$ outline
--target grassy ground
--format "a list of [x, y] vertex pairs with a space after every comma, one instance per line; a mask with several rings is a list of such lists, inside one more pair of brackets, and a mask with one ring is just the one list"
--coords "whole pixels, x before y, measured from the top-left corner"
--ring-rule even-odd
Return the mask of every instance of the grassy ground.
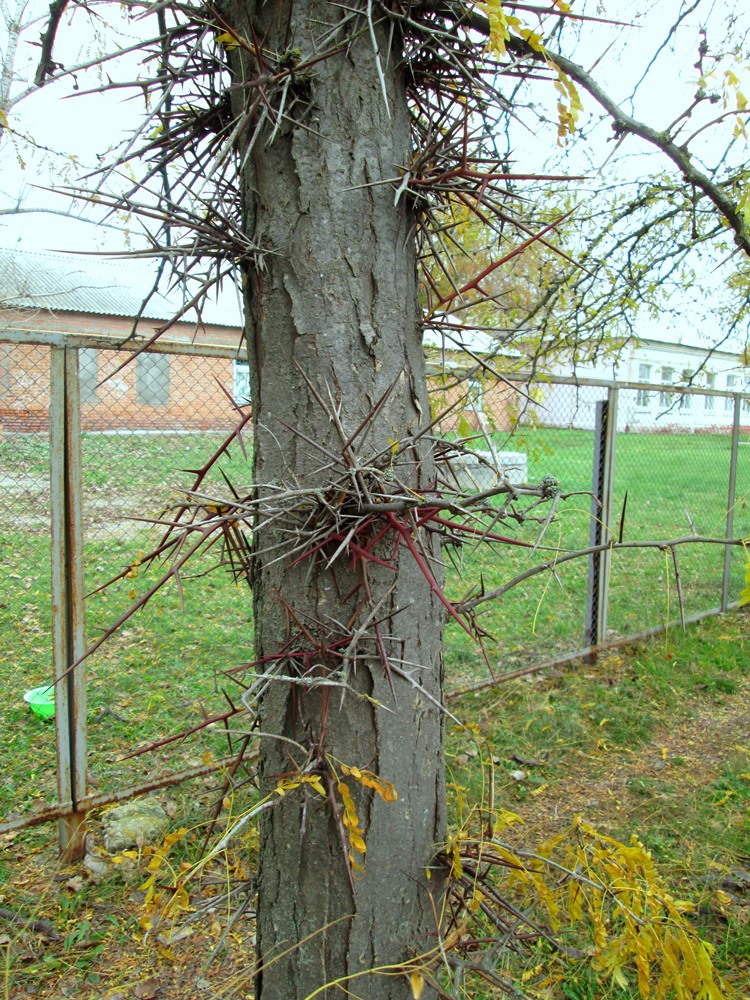
[[[455, 782], [465, 787], [470, 801], [486, 799], [488, 758], [494, 761], [496, 793], [502, 805], [520, 814], [525, 822], [513, 838], [529, 848], [564, 832], [578, 813], [602, 833], [627, 843], [635, 833], [652, 854], [676, 895], [695, 904], [694, 927], [715, 946], [715, 961], [742, 998], [750, 994], [750, 770], [750, 702], [750, 635], [747, 613], [735, 613], [693, 625], [686, 631], [606, 655], [597, 663], [503, 684], [494, 693], [465, 696], [450, 706], [480, 725], [479, 740], [454, 733], [450, 754]], [[639, 995], [632, 974], [627, 989], [595, 976], [585, 964], [572, 965], [550, 995], [571, 1000], [631, 1000]]]
[[[175, 765], [169, 751], [123, 763], [121, 756], [227, 708], [222, 689], [234, 690], [222, 676], [224, 670], [252, 658], [252, 599], [246, 586], [236, 585], [225, 571], [209, 572], [213, 559], [195, 565], [186, 575], [181, 593], [171, 584], [87, 663], [88, 676], [90, 769], [92, 792], [132, 785]], [[51, 624], [47, 470], [48, 448], [40, 436], [17, 436], [17, 441], [2, 444], [0, 463], [7, 491], [11, 468], [15, 490], [0, 517], [0, 544], [3, 554], [4, 599], [0, 604], [0, 630], [7, 640], [0, 651], [0, 668], [9, 697], [0, 710], [0, 720], [18, 766], [0, 775], [0, 813], [11, 816], [31, 810], [39, 800], [54, 799], [54, 726], [32, 717], [20, 697], [26, 689], [48, 682], [51, 672]], [[83, 435], [86, 588], [92, 592], [148, 550], [158, 537], [158, 530], [130, 518], [157, 517], [180, 499], [171, 486], [191, 479], [174, 468], [197, 469], [221, 440], [208, 435], [124, 436]], [[86, 610], [88, 636], [93, 639], [156, 579], [156, 570], [139, 573], [88, 599]], [[198, 765], [207, 753], [221, 754], [226, 746], [215, 734], [206, 731], [181, 745], [179, 767]], [[249, 465], [237, 447], [222, 466], [237, 484], [247, 483]], [[211, 473], [206, 490], [218, 488], [219, 474]], [[22, 530], [10, 533], [19, 520]]]
[[[614, 512], [618, 532], [624, 504], [623, 538], [627, 541], [679, 538], [693, 533], [722, 538], [725, 529], [729, 460], [729, 439], [719, 435], [620, 434], [616, 447]], [[579, 560], [525, 581], [487, 608], [481, 622], [496, 639], [488, 644], [491, 662], [502, 670], [585, 646], [583, 614], [586, 591], [586, 560]], [[614, 554], [609, 597], [609, 637], [626, 636], [675, 620], [679, 612], [674, 570], [669, 554], [655, 549]], [[529, 457], [529, 480], [538, 482], [546, 472], [555, 475], [565, 492], [590, 489], [593, 436], [590, 432], [543, 428], [525, 430], [520, 438], [496, 438], [497, 446], [525, 451]], [[677, 553], [686, 616], [720, 605], [724, 552], [722, 547], [685, 545]], [[462, 575], [449, 582], [451, 595], [459, 597], [480, 574], [488, 591], [551, 555], [515, 547], [469, 551], [462, 556]], [[584, 548], [589, 544], [590, 496], [575, 496], [561, 506], [558, 519], [548, 529], [544, 543], [563, 550]], [[750, 453], [741, 452], [737, 480], [734, 533], [737, 538], [750, 536]], [[449, 658], [457, 670], [473, 656], [458, 627], [448, 626]], [[736, 600], [741, 586], [744, 556], [740, 548], [733, 553], [730, 600]], [[519, 539], [536, 541], [539, 526], [531, 524], [513, 530]]]
[[[209, 558], [186, 575], [181, 593], [171, 584], [90, 661], [90, 766], [94, 791], [134, 784], [169, 759], [118, 761], [123, 752], [225, 709], [223, 671], [252, 658], [251, 598], [245, 586], [235, 584], [224, 571], [201, 575], [212, 566]], [[20, 762], [34, 760], [33, 766], [18, 766], [0, 777], [0, 808], [4, 814], [27, 810], [53, 793], [53, 729], [32, 719], [20, 698], [24, 690], [48, 681], [50, 670], [50, 635], [47, 446], [44, 436], [16, 435], [0, 443], [0, 549], [3, 553], [4, 598], [0, 604], [0, 630], [10, 638], [0, 650], [0, 668], [11, 696], [0, 709], [0, 719]], [[175, 470], [199, 469], [222, 438], [210, 435], [87, 435], [83, 436], [87, 589], [94, 590], [153, 544], [158, 532], [134, 518], [158, 517], [181, 499], [173, 485], [189, 483], [192, 475]], [[729, 449], [728, 438], [716, 435], [621, 434], [618, 441], [615, 508], [619, 515], [627, 491], [624, 538], [665, 538], [689, 533], [688, 515], [697, 532], [720, 536], [725, 512]], [[584, 646], [585, 559], [524, 582], [484, 611], [479, 622], [488, 630], [487, 651], [493, 670], [502, 671]], [[617, 555], [610, 589], [610, 628], [613, 636], [637, 632], [677, 616], [674, 570], [664, 552]], [[513, 439], [496, 438], [497, 446], [526, 451], [531, 481], [553, 473], [566, 491], [586, 490], [590, 483], [592, 433], [527, 427]], [[458, 598], [480, 578], [489, 590], [550, 555], [507, 546], [480, 550], [468, 546], [458, 553], [447, 583], [449, 594]], [[723, 550], [695, 547], [680, 551], [680, 568], [687, 615], [719, 604]], [[87, 627], [91, 638], [121, 614], [132, 598], [154, 582], [154, 572], [140, 571], [136, 579], [127, 579], [87, 601]], [[544, 544], [565, 549], [588, 544], [590, 497], [577, 495], [561, 506], [558, 519], [548, 529]], [[459, 684], [477, 679], [477, 653], [463, 632], [449, 623], [445, 642], [450, 683]], [[203, 492], [224, 495], [223, 471], [240, 491], [250, 480], [249, 458], [237, 445], [209, 476]], [[750, 463], [742, 452], [738, 478], [735, 534], [750, 534]], [[192, 764], [221, 749], [215, 733], [204, 733], [182, 746], [184, 763]], [[733, 559], [732, 597], [739, 593], [743, 559], [739, 552]], [[511, 529], [519, 539], [536, 540], [538, 524]]]
[[[636, 829], [678, 887], [697, 899], [698, 917], [735, 982], [748, 991], [747, 896], [731, 888], [732, 871], [746, 872], [749, 836], [747, 824], [747, 619], [739, 615], [702, 623], [683, 638], [675, 629], [652, 646], [615, 653], [596, 666], [506, 685], [460, 701], [456, 711], [481, 727], [507, 803], [526, 817], [529, 843], [542, 838], [579, 811], [605, 831], [625, 838]], [[152, 978], [166, 996], [204, 995], [246, 997], [245, 952], [253, 927], [241, 922], [229, 936], [230, 953], [202, 972], [205, 957], [221, 938], [232, 911], [211, 904], [228, 878], [243, 877], [249, 846], [226, 866], [209, 871], [190, 897], [208, 912], [188, 927], [190, 946], [174, 950], [143, 934], [143, 885], [148, 858], [131, 860], [98, 874], [58, 868], [49, 826], [5, 839], [0, 871], [0, 908], [51, 920], [61, 941], [0, 923], [8, 961], [6, 996], [148, 996]], [[225, 743], [216, 728], [127, 762], [124, 755], [222, 710], [236, 690], [223, 671], [252, 657], [251, 599], [248, 590], [205, 562], [179, 592], [170, 586], [88, 663], [91, 791], [105, 791], [224, 754]], [[33, 718], [19, 696], [50, 677], [50, 638], [47, 457], [45, 441], [30, 436], [0, 445], [0, 546], [3, 553], [0, 664], [5, 690], [0, 808], [8, 816], [23, 815], [54, 799], [54, 727]], [[93, 436], [84, 440], [87, 587], [92, 590], [150, 546], [154, 533], [128, 517], [155, 517], [180, 498], [166, 484], [189, 480], [173, 470], [198, 468], [216, 442], [201, 434], [174, 439]], [[689, 533], [722, 534], [729, 442], [718, 436], [621, 435], [618, 445], [615, 510], [620, 513], [627, 490], [624, 538], [665, 538]], [[482, 616], [492, 668], [504, 671], [581, 646], [586, 567], [579, 562], [522, 584]], [[610, 626], [616, 634], [638, 631], [675, 616], [674, 572], [661, 553], [617, 558], [613, 572]], [[497, 444], [528, 451], [532, 481], [551, 471], [567, 492], [589, 487], [592, 435], [582, 432], [529, 429], [522, 439]], [[175, 864], [188, 864], [200, 855], [202, 823], [217, 795], [215, 779], [205, 779], [164, 794], [176, 826], [191, 830], [172, 850]], [[506, 547], [482, 552], [466, 547], [448, 577], [449, 593], [459, 597], [481, 573], [486, 589], [498, 586], [530, 565], [524, 550]], [[687, 614], [718, 604], [722, 559], [718, 550], [684, 551], [680, 563]], [[89, 636], [112, 621], [154, 577], [141, 572], [87, 602]], [[448, 626], [446, 640], [447, 683], [455, 688], [485, 676], [483, 663], [459, 629]], [[570, 549], [588, 541], [589, 497], [568, 500], [544, 543]], [[477, 743], [450, 746], [452, 778], [480, 795]], [[567, 977], [566, 998], [629, 998], [581, 969]], [[744, 460], [739, 470], [735, 533], [749, 535], [750, 463]], [[237, 448], [224, 469], [239, 487], [249, 480], [249, 462]], [[508, 777], [515, 757], [545, 761], [519, 781]], [[739, 592], [742, 558], [734, 558], [733, 597]], [[138, 956], [125, 967], [116, 957], [125, 948]], [[219, 474], [212, 474], [207, 492], [224, 490]], [[518, 537], [534, 539], [538, 527], [518, 528]]]
[[[747, 820], [750, 801], [750, 643], [747, 614], [732, 613], [603, 658], [595, 665], [579, 665], [452, 700], [451, 708], [475, 734], [451, 732], [448, 749], [449, 780], [467, 802], [486, 805], [488, 768], [493, 768], [496, 805], [516, 812], [526, 821], [503, 834], [520, 846], [533, 846], [565, 830], [578, 813], [604, 834], [627, 841], [634, 832], [646, 844], [676, 897], [694, 903], [693, 925], [715, 948], [714, 960], [741, 998], [750, 992], [750, 827]], [[6, 954], [5, 997], [84, 998], [95, 1000], [159, 997], [251, 998], [249, 955], [253, 942], [253, 922], [244, 915], [234, 921], [258, 843], [251, 827], [229, 855], [213, 863], [187, 885], [190, 899], [170, 942], [156, 926], [147, 933], [145, 888], [154, 855], [121, 856], [116, 864], [102, 850], [96, 817], [92, 825], [93, 848], [88, 868], [59, 865], [47, 828], [4, 837], [0, 885], [0, 938]], [[550, 1000], [634, 1000], [637, 994], [630, 970], [626, 987], [596, 976], [585, 961], [561, 966], [548, 952], [533, 950], [504, 969], [519, 977], [543, 962], [545, 971], [555, 970], [560, 980], [542, 994]], [[173, 830], [186, 829], [168, 853], [172, 869], [187, 871], [200, 856], [207, 812], [217, 796], [210, 780], [200, 780], [160, 796], [173, 818]], [[223, 802], [219, 831], [242, 809], [242, 796]], [[1, 917], [8, 910], [38, 922], [26, 929]], [[529, 975], [523, 989], [533, 998], [540, 973]], [[499, 1000], [500, 994], [476, 991], [466, 1000]], [[229, 887], [239, 890], [230, 903], [222, 895]], [[460, 817], [454, 804], [453, 823]]]

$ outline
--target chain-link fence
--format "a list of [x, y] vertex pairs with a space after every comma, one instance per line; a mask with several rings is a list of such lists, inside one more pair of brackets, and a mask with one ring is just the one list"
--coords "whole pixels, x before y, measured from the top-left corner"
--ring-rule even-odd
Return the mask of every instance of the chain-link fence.
[[[555, 519], [545, 527], [535, 520], [508, 528], [512, 538], [538, 547], [502, 546], [490, 553], [479, 548], [462, 558], [465, 579], [452, 593], [462, 595], [480, 572], [483, 591], [493, 594], [519, 576], [519, 583], [488, 604], [480, 622], [490, 634], [485, 643], [491, 664], [501, 673], [564, 658], [585, 649], [656, 630], [729, 607], [737, 600], [743, 584], [746, 553], [742, 546], [727, 547], [723, 541], [750, 536], [750, 395], [648, 385], [552, 378], [531, 384], [520, 381], [514, 388], [484, 384], [480, 400], [462, 385], [450, 393], [438, 384], [434, 392], [442, 405], [465, 401], [452, 410], [444, 432], [474, 434], [473, 447], [496, 459], [499, 468], [522, 469], [531, 483], [552, 474], [567, 498], [558, 505]], [[448, 678], [453, 661], [460, 686], [471, 683], [474, 657], [457, 628], [448, 626]], [[597, 544], [605, 548], [601, 556], [586, 551]]]
[[[538, 521], [508, 527], [509, 538], [535, 546], [466, 547], [449, 573], [449, 593], [457, 599], [479, 580], [486, 595], [519, 582], [485, 606], [480, 618], [490, 663], [498, 672], [510, 671], [726, 607], [736, 600], [743, 583], [743, 549], [729, 549], [721, 541], [750, 535], [750, 396], [612, 384], [577, 384], [555, 379], [516, 390], [478, 382], [442, 429], [445, 434], [477, 433], [474, 448], [485, 450], [511, 481], [537, 482], [552, 474], [567, 497], [546, 526]], [[50, 421], [60, 420], [50, 376], [50, 352], [67, 350], [78, 370], [76, 413], [81, 456], [80, 497], [87, 638], [90, 643], [152, 587], [167, 563], [145, 566], [139, 561], [156, 545], [196, 474], [236, 426], [248, 397], [247, 367], [227, 348], [174, 345], [132, 356], [78, 339], [67, 347], [0, 343], [0, 538], [3, 584], [0, 618], [6, 642], [0, 656], [6, 681], [2, 725], [17, 767], [7, 768], [0, 781], [4, 820], [18, 823], [55, 799], [55, 731], [28, 711], [22, 694], [53, 680], [54, 576], [50, 553], [50, 470], [66, 457], [50, 449]], [[84, 748], [88, 803], [107, 801], [135, 784], [145, 788], [186, 768], [208, 772], [226, 750], [222, 719], [239, 688], [228, 671], [252, 658], [252, 607], [246, 585], [231, 578], [213, 550], [160, 591], [85, 663], [88, 731]], [[201, 483], [202, 495], [223, 497], [231, 484], [240, 492], [250, 483], [252, 442], [248, 433], [211, 468]], [[480, 658], [457, 627], [447, 626], [445, 671], [452, 687], [478, 679]], [[451, 401], [439, 384], [433, 386], [438, 406]], [[196, 732], [178, 742], [161, 742], [188, 729]], [[628, 548], [629, 544], [656, 541], [660, 546]]]
[[[156, 546], [185, 489], [242, 418], [248, 399], [247, 365], [231, 349], [177, 344], [138, 355], [88, 346], [66, 351], [77, 359], [79, 404], [77, 411], [81, 463], [80, 508], [87, 644], [92, 642], [158, 579], [169, 558], [146, 569], [138, 561]], [[227, 748], [217, 729], [227, 707], [222, 672], [252, 657], [250, 593], [223, 571], [212, 572], [212, 556], [191, 565], [179, 587], [171, 582], [85, 663], [87, 729], [85, 751], [88, 793], [105, 801], [127, 786], [152, 784], [186, 768], [208, 773]], [[76, 554], [50, 546], [52, 493], [50, 483], [69, 460], [58, 435], [49, 433], [65, 415], [55, 408], [53, 371], [56, 346], [0, 344], [0, 540], [4, 597], [0, 609], [5, 644], [1, 654], [6, 695], [2, 711], [4, 732], [15, 759], [27, 763], [7, 770], [0, 782], [3, 818], [12, 823], [56, 799], [55, 728], [31, 713], [23, 701], [23, 694], [53, 681], [54, 605], [62, 599], [55, 592], [55, 558], [70, 590]], [[225, 495], [228, 480], [241, 488], [250, 482], [251, 439], [235, 442], [202, 480], [202, 491]], [[123, 757], [184, 730], [200, 728], [194, 737], [124, 761]], [[202, 724], [213, 716], [219, 720], [216, 728]]]

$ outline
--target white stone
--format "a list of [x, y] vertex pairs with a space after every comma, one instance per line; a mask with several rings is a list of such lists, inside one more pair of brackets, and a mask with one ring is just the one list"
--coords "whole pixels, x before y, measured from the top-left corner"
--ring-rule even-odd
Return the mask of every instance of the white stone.
[[157, 799], [150, 798], [132, 801], [106, 811], [101, 818], [104, 834], [104, 846], [108, 852], [113, 853], [131, 847], [159, 841], [169, 827], [169, 818]]
[[499, 482], [506, 481], [514, 486], [528, 482], [528, 457], [524, 452], [498, 451], [494, 455], [488, 451], [473, 451], [451, 457], [450, 464], [460, 489], [467, 492], [479, 492], [494, 487]]

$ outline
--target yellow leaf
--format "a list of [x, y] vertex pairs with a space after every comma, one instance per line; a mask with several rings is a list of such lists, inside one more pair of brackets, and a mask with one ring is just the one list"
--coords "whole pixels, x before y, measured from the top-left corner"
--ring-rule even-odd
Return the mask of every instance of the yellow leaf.
[[146, 905], [150, 902], [154, 895], [155, 887], [155, 875], [151, 875], [138, 889], [145, 892], [144, 905]]
[[463, 874], [463, 868], [459, 848], [457, 843], [454, 843], [453, 848], [453, 857], [451, 870], [451, 874], [455, 879], [460, 879]]
[[412, 991], [413, 1000], [420, 1000], [423, 993], [425, 982], [424, 977], [419, 973], [413, 972], [409, 974], [410, 983]]
[[355, 812], [347, 810], [342, 819], [343, 824], [350, 830], [357, 830], [359, 825], [358, 818]]
[[236, 37], [229, 32], [225, 32], [215, 37], [216, 42], [225, 46], [229, 50], [237, 48], [238, 44]]
[[307, 783], [311, 785], [321, 796], [325, 797], [326, 792], [322, 784], [321, 779], [319, 775], [314, 775], [307, 778]]
[[382, 780], [381, 785], [378, 789], [379, 792], [384, 801], [389, 802], [397, 801], [398, 797], [396, 789], [388, 782]]
[[350, 844], [361, 854], [365, 854], [367, 849], [366, 844], [362, 837], [356, 832], [352, 831], [350, 834]]
[[473, 913], [477, 912], [480, 909], [481, 905], [485, 898], [484, 894], [480, 890], [475, 888], [471, 901], [469, 901], [468, 906], [469, 910]]
[[502, 823], [503, 827], [507, 827], [516, 823], [523, 824], [524, 822], [521, 816], [509, 810], [504, 809], [500, 809], [497, 815], [497, 819]]
[[622, 989], [627, 989], [628, 985], [628, 980], [621, 966], [615, 965], [612, 970], [612, 977], [614, 982]]

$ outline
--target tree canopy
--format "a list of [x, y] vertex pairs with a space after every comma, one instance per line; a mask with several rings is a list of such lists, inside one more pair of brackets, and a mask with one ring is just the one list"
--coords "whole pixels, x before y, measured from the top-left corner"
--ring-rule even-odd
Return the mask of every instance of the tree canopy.
[[[638, 332], [654, 315], [696, 316], [689, 289], [699, 280], [718, 290], [705, 321], [715, 340], [747, 338], [747, 229], [750, 216], [747, 169], [748, 22], [745, 12], [697, 1], [640, 12], [628, 2], [608, 5], [418, 4], [391, 19], [407, 34], [415, 147], [455, 159], [462, 120], [468, 141], [495, 163], [473, 179], [454, 171], [438, 183], [439, 157], [423, 172], [419, 157], [399, 179], [403, 191], [418, 197], [429, 224], [421, 228], [426, 287], [435, 268], [445, 276], [455, 264], [455, 244], [434, 212], [470, 212], [472, 198], [481, 200], [486, 245], [494, 244], [494, 261], [508, 259], [492, 276], [501, 281], [516, 268], [529, 269], [531, 257], [550, 264], [537, 267], [537, 293], [525, 281], [522, 301], [490, 308], [481, 322], [505, 343], [534, 331], [534, 343], [554, 352], [557, 345], [582, 358]], [[22, 2], [2, 6], [7, 36], [0, 104], [0, 126], [10, 128], [18, 156], [46, 154], [44, 136], [31, 136], [23, 127], [23, 104], [38, 86], [70, 83], [79, 91], [144, 94], [152, 106], [138, 135], [108, 159], [107, 173], [95, 183], [97, 196], [129, 212], [132, 195], [121, 182], [140, 149], [155, 166], [148, 180], [154, 204], [164, 197], [165, 165], [193, 140], [194, 175], [206, 162], [217, 187], [229, 185], [231, 133], [220, 122], [227, 60], [237, 48], [229, 33], [206, 59], [206, 41], [223, 37], [220, 28], [197, 35], [189, 26], [199, 9], [177, 4], [162, 8], [158, 32], [150, 29], [146, 5], [129, 7], [119, 25], [119, 51], [107, 51], [107, 36], [118, 24], [99, 15], [104, 5], [53, 4], [49, 18]], [[171, 201], [187, 214], [172, 213], [171, 231], [192, 232], [188, 190], [198, 190], [188, 172], [168, 180]], [[520, 242], [557, 220], [556, 229], [531, 250], [523, 264], [507, 256]], [[89, 42], [70, 49], [70, 35], [60, 28], [73, 14], [76, 36], [88, 21]], [[457, 117], [452, 94], [469, 90], [478, 98]], [[28, 79], [29, 44], [41, 29], [33, 80]], [[438, 308], [429, 320], [452, 335], [450, 319]], [[63, 183], [72, 177], [70, 159], [55, 159]], [[91, 87], [86, 71], [105, 72], [110, 82]], [[433, 121], [427, 144], [424, 130], [436, 112], [443, 132], [438, 143]], [[151, 204], [150, 236], [159, 244], [159, 224]], [[663, 111], [650, 96], [667, 92], [670, 104]], [[279, 79], [288, 95], [291, 66], [285, 66]], [[189, 89], [177, 77], [192, 62]], [[144, 141], [157, 120], [161, 141]], [[450, 315], [463, 310], [460, 296], [452, 297]], [[525, 167], [530, 155], [537, 157], [533, 172]], [[214, 201], [203, 180], [203, 201]], [[566, 181], [534, 181], [545, 174]], [[450, 37], [450, 56], [439, 51]]]

